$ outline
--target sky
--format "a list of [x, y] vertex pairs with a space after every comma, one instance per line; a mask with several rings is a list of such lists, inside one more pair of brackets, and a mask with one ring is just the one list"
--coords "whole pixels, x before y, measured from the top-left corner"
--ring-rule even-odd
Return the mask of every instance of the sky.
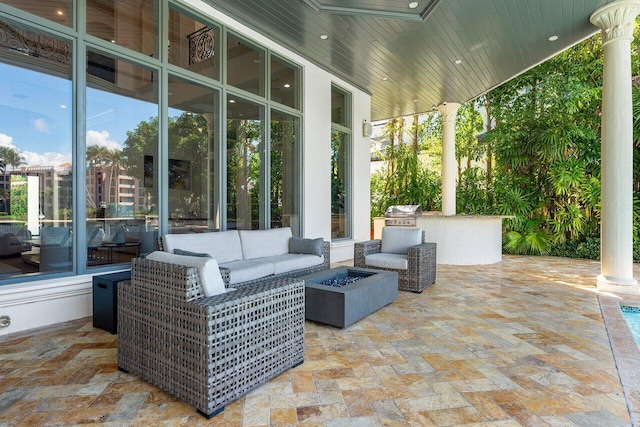
[[[70, 80], [6, 64], [0, 63], [0, 135], [0, 146], [7, 146], [17, 149], [24, 158], [26, 165], [57, 166], [66, 162], [72, 163], [72, 85]], [[127, 130], [134, 130], [139, 123], [157, 115], [156, 105], [93, 89], [87, 88], [87, 145], [97, 145], [115, 149], [122, 149]]]

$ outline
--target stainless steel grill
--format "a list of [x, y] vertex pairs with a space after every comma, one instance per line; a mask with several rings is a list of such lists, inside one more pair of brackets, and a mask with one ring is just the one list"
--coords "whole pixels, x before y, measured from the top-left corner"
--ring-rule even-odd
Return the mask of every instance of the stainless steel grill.
[[387, 208], [385, 212], [385, 226], [396, 226], [415, 227], [417, 224], [417, 218], [422, 215], [421, 205], [395, 205]]

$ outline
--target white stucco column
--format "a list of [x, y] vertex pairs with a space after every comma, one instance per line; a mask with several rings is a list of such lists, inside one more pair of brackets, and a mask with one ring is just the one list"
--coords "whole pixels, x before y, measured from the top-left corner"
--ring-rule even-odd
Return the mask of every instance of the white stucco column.
[[640, 294], [638, 285], [633, 276], [633, 239], [632, 234], [633, 208], [632, 204], [633, 156], [631, 61], [630, 43], [633, 38], [634, 22], [636, 17], [640, 12], [640, 0], [619, 0], [608, 4], [595, 11], [590, 18], [591, 22], [602, 30], [604, 56], [601, 143], [601, 272], [597, 280], [598, 290], [625, 293]]
[[442, 114], [443, 133], [442, 138], [443, 149], [442, 152], [442, 211], [443, 215], [456, 215], [456, 183], [457, 173], [455, 153], [455, 125], [457, 112], [461, 105], [455, 102], [441, 103], [437, 108]]

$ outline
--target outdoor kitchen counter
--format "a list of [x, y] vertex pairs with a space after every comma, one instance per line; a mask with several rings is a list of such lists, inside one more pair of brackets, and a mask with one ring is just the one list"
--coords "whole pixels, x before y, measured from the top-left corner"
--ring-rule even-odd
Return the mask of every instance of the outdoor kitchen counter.
[[440, 213], [428, 212], [417, 218], [417, 227], [425, 231], [425, 241], [437, 243], [437, 253], [436, 260], [437, 264], [468, 265], [492, 264], [502, 260], [502, 220], [510, 216], [462, 215], [445, 216]]

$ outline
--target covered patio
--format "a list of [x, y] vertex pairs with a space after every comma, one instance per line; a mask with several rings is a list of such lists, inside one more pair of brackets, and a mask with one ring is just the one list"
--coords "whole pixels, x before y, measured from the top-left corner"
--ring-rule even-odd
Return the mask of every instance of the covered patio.
[[638, 421], [640, 404], [637, 377], [638, 350], [623, 322], [600, 307], [622, 299], [598, 291], [592, 278], [600, 271], [598, 262], [546, 257], [505, 256], [503, 262], [487, 266], [439, 266], [437, 282], [420, 294], [402, 292], [395, 302], [344, 330], [306, 321], [306, 361], [233, 403], [209, 422], [190, 407], [136, 377], [119, 372], [116, 363], [117, 336], [92, 327], [90, 318], [6, 339], [0, 345], [0, 393], [5, 393], [0, 404], [0, 423], [7, 426], [92, 423], [111, 425], [179, 425], [270, 426], [297, 425], [305, 426], [448, 425], [570, 425], [626, 426]]

